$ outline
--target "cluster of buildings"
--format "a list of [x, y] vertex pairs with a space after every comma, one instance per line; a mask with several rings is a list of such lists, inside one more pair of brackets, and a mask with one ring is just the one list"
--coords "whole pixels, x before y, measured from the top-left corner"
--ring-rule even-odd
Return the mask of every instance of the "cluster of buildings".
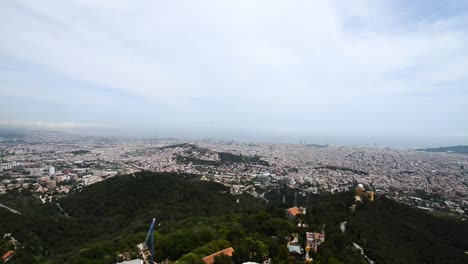
[[[222, 183], [230, 187], [233, 193], [242, 193], [247, 192], [259, 197], [267, 190], [276, 188], [281, 184], [309, 193], [339, 192], [353, 188], [357, 182], [363, 183], [378, 194], [383, 194], [401, 202], [434, 210], [446, 210], [464, 214], [468, 209], [468, 155], [452, 153], [436, 153], [404, 149], [377, 147], [344, 147], [295, 144], [249, 143], [220, 140], [192, 140], [190, 144], [175, 139], [87, 137], [55, 134], [32, 134], [16, 140], [4, 140], [0, 145], [0, 194], [12, 189], [29, 189], [33, 191], [54, 193], [62, 186], [77, 187], [92, 184], [120, 174], [127, 174], [142, 170], [165, 172], [179, 172], [201, 174], [208, 180]], [[253, 162], [249, 159], [238, 161], [222, 162], [219, 153], [229, 153], [243, 157], [260, 157], [262, 162]], [[418, 197], [423, 201], [416, 201], [411, 197]], [[432, 199], [427, 197], [440, 197], [440, 199]]]
[[[313, 232], [315, 231], [305, 233], [306, 237], [305, 242], [305, 251], [304, 249], [299, 241], [297, 233], [292, 235], [293, 239], [288, 241], [287, 247], [291, 255], [297, 259], [305, 259], [308, 263], [312, 262], [312, 258], [309, 254], [310, 250], [316, 253], [318, 252], [318, 246], [324, 242], [326, 236], [324, 230], [321, 232]], [[307, 225], [302, 224], [300, 219], [297, 217], [301, 215], [306, 215], [306, 209], [302, 207], [295, 206], [286, 210], [286, 217], [291, 220], [295, 220], [298, 222], [298, 226], [305, 228], [307, 228]]]
[[[306, 232], [306, 248], [307, 251], [311, 250], [315, 252], [319, 251], [318, 250], [318, 246], [324, 242], [325, 240], [325, 232], [323, 231], [321, 232]], [[308, 247], [309, 250], [307, 250]]]
[[367, 199], [372, 202], [374, 201], [375, 193], [374, 191], [366, 191], [363, 184], [359, 183], [355, 189], [354, 197], [356, 202], [361, 202], [364, 200], [362, 199]]

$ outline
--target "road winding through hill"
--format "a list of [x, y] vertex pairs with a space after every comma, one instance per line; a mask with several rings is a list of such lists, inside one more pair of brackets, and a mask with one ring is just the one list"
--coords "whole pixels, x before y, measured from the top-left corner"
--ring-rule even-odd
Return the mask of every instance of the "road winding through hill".
[[13, 213], [21, 215], [21, 212], [20, 212], [5, 205], [1, 203], [0, 202], [0, 207], [4, 208], [8, 210]]

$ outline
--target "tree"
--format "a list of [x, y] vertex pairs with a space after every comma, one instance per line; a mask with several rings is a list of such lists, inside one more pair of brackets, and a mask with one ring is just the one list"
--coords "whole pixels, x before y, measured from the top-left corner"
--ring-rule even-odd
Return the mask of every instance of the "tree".
[[185, 255], [180, 258], [178, 262], [188, 264], [202, 264], [204, 263], [201, 258], [197, 255], [193, 253], [190, 253]]
[[217, 256], [216, 256], [214, 260], [214, 264], [231, 264], [231, 260], [233, 259], [229, 256], [222, 254]]

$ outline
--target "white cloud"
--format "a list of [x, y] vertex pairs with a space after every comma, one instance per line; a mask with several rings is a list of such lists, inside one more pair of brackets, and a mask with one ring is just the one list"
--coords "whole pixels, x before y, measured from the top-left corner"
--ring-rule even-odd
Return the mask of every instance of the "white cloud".
[[98, 128], [105, 127], [105, 125], [101, 124], [84, 123], [74, 122], [55, 122], [35, 121], [31, 121], [9, 120], [0, 120], [0, 126], [5, 126], [10, 127], [30, 129], [49, 130], [62, 130], [77, 129], [81, 129]]
[[[158, 125], [212, 123], [224, 126], [235, 124], [273, 128], [279, 123], [291, 130], [356, 131], [366, 133], [361, 127], [369, 127], [367, 133], [409, 129], [405, 124], [394, 127], [389, 120], [414, 119], [415, 130], [427, 130], [425, 119], [459, 131], [459, 120], [468, 115], [468, 109], [459, 102], [468, 99], [468, 70], [468, 52], [465, 47], [468, 42], [467, 14], [410, 20], [403, 18], [409, 7], [396, 6], [392, 1], [188, 1], [42, 1], [38, 3], [30, 0], [0, 3], [0, 56], [23, 66], [41, 70], [42, 80], [27, 71], [13, 72], [0, 68], [0, 95], [79, 103], [94, 106], [97, 112], [103, 104], [120, 109], [106, 114], [116, 119], [125, 111], [122, 122], [154, 123]], [[432, 100], [452, 118], [442, 118], [439, 110], [429, 106], [425, 100], [411, 98], [417, 95]], [[26, 117], [30, 119], [68, 120], [58, 112], [54, 117]], [[133, 98], [143, 99], [143, 103], [129, 103]], [[20, 111], [16, 111], [18, 119], [25, 119]], [[76, 93], [79, 85], [87, 88]], [[67, 81], [80, 83], [68, 86]], [[350, 121], [349, 112], [356, 114]], [[421, 118], [421, 111], [429, 117]], [[9, 78], [8, 85], [1, 82]], [[452, 99], [454, 93], [461, 98]], [[75, 120], [90, 120], [84, 117]]]

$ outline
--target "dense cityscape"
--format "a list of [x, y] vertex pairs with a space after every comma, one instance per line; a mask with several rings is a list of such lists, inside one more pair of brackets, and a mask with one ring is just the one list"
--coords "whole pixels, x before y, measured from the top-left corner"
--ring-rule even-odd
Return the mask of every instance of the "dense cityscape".
[[384, 147], [353, 147], [304, 144], [247, 143], [234, 141], [201, 139], [191, 140], [156, 138], [121, 138], [80, 136], [58, 133], [36, 133], [19, 137], [3, 137], [0, 146], [0, 178], [0, 193], [11, 191], [32, 191], [44, 203], [49, 202], [68, 193], [72, 190], [96, 183], [118, 175], [130, 174], [141, 171], [190, 173], [201, 175], [203, 180], [218, 182], [230, 187], [231, 193], [236, 194], [247, 193], [266, 199], [264, 194], [281, 186], [287, 186], [297, 190], [303, 195], [310, 193], [333, 193], [352, 189], [359, 183], [374, 191], [378, 195], [383, 195], [403, 203], [429, 211], [442, 211], [466, 216], [468, 209], [468, 155], [443, 152], [432, 152]]

